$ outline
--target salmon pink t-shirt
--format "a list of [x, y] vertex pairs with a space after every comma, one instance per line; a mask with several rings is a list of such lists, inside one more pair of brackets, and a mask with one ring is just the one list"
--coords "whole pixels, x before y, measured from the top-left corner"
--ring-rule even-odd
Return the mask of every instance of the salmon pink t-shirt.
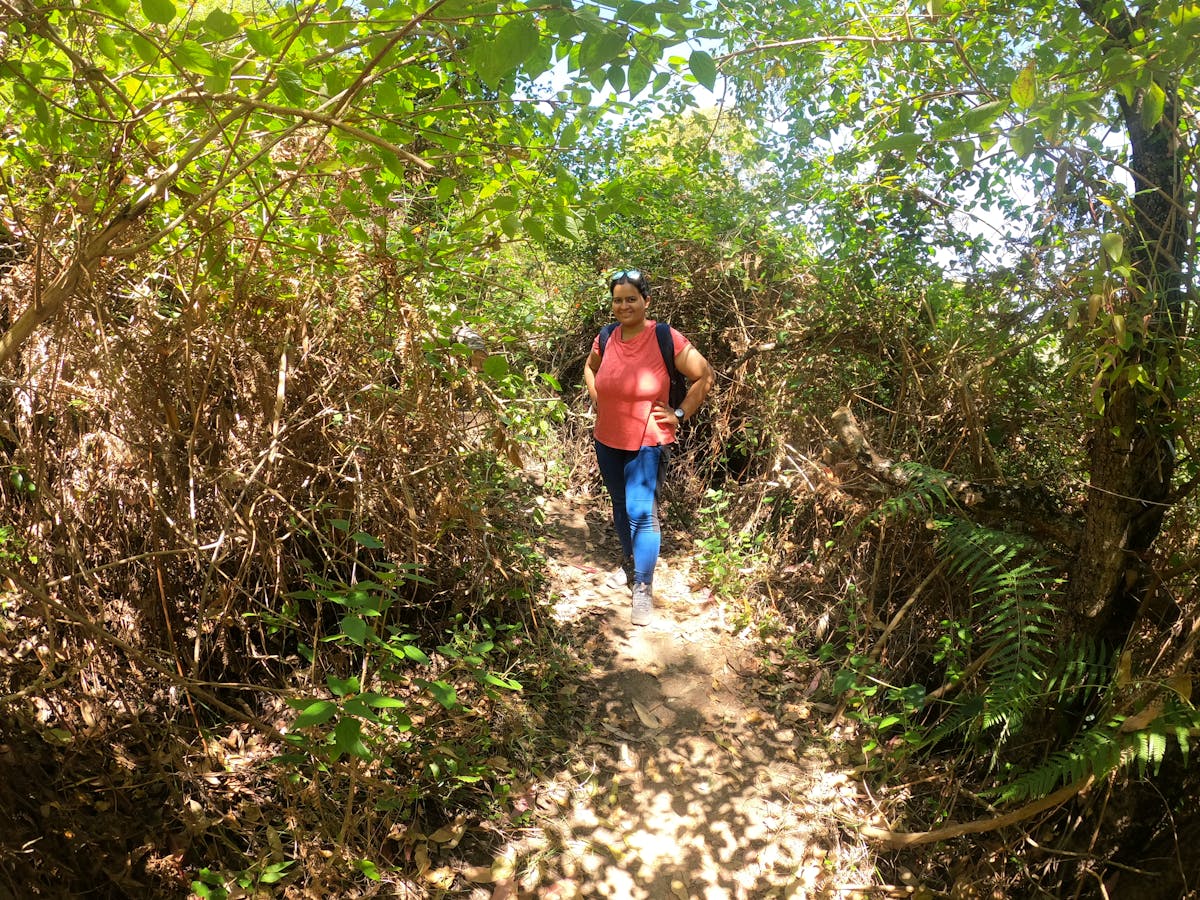
[[[651, 414], [654, 402], [667, 403], [669, 398], [669, 376], [655, 333], [656, 322], [647, 319], [641, 334], [628, 341], [621, 340], [621, 327], [615, 328], [609, 336], [595, 379], [595, 385], [598, 398], [594, 434], [597, 441], [611, 448], [636, 451], [645, 446], [674, 443], [674, 429], [660, 427]], [[674, 351], [677, 356], [690, 342], [672, 327], [671, 332]], [[599, 353], [599, 336], [593, 342], [593, 351]]]

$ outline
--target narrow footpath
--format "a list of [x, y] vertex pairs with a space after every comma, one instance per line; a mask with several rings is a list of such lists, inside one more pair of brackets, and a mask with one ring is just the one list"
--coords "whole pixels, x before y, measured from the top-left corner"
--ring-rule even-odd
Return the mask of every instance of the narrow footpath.
[[656, 618], [647, 628], [630, 626], [629, 591], [605, 588], [605, 562], [617, 558], [610, 527], [590, 504], [556, 500], [545, 505], [547, 544], [558, 628], [580, 662], [579, 681], [567, 686], [578, 718], [560, 725], [570, 739], [571, 766], [528, 790], [525, 838], [507, 848], [514, 875], [490, 885], [490, 897], [704, 898], [843, 897], [870, 890], [874, 880], [870, 855], [837, 820], [859, 820], [869, 803], [845, 762], [830, 758], [835, 743], [823, 734], [829, 715], [814, 710], [808, 699], [817, 684], [769, 684], [752, 644], [734, 635], [718, 604], [704, 588], [692, 586], [688, 548], [674, 548], [668, 534], [656, 579]]

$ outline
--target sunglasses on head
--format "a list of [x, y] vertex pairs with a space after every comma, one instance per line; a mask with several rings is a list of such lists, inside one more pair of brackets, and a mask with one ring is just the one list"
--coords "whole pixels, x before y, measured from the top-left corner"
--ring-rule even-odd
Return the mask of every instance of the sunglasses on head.
[[640, 269], [628, 269], [617, 272], [610, 277], [609, 284], [610, 290], [619, 282], [623, 279], [627, 279], [630, 282], [638, 282], [642, 276]]

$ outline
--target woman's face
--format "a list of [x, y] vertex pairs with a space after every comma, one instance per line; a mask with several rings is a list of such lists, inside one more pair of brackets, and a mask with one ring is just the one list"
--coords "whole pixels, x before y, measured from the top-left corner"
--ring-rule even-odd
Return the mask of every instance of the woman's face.
[[635, 325], [645, 320], [649, 299], [644, 297], [633, 283], [617, 283], [612, 289], [612, 308], [614, 316], [622, 326]]

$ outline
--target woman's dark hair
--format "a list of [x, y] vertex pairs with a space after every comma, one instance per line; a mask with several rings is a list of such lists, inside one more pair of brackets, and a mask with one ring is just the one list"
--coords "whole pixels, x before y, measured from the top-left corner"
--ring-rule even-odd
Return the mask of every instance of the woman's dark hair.
[[642, 297], [649, 297], [649, 281], [644, 273], [637, 269], [625, 269], [617, 272], [610, 276], [609, 283], [610, 296], [618, 284], [627, 283], [633, 285], [639, 292]]

